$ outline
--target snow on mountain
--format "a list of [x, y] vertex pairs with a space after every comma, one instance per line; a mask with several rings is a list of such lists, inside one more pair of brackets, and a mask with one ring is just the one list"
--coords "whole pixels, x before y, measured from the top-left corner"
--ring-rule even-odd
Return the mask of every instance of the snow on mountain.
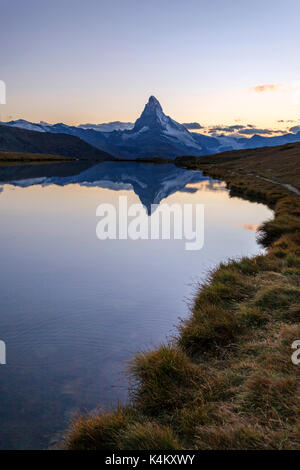
[[216, 138], [217, 139], [219, 143], [221, 148], [229, 148], [233, 150], [243, 149], [243, 146], [240, 141], [240, 138], [239, 138], [232, 136], [227, 136], [223, 134], [222, 135], [218, 135], [213, 138]]
[[117, 121], [100, 124], [82, 124], [78, 126], [69, 126], [63, 123], [49, 124], [44, 122], [36, 123], [29, 122], [21, 119], [4, 123], [9, 126], [32, 130], [40, 132], [61, 133], [73, 135], [78, 137], [91, 145], [116, 157], [130, 159], [160, 157], [175, 158], [176, 156], [189, 155], [199, 156], [212, 154], [228, 150], [259, 147], [271, 145], [279, 145], [300, 140], [300, 133], [297, 127], [293, 130], [297, 133], [291, 133], [280, 136], [270, 137], [264, 137], [257, 135], [250, 137], [243, 137], [234, 134], [226, 135], [207, 135], [192, 131], [197, 123], [191, 123], [189, 132], [186, 125], [181, 124], [165, 114], [159, 102], [154, 96], [150, 96], [140, 116], [134, 123]]
[[103, 132], [112, 132], [116, 130], [129, 130], [133, 128], [135, 123], [127, 122], [113, 121], [113, 122], [97, 124], [89, 124], [91, 123], [77, 125], [79, 126], [76, 127], [83, 129], [92, 129], [96, 131]]
[[94, 146], [119, 158], [140, 158], [163, 157], [174, 158], [181, 155], [202, 155], [217, 152], [219, 145], [218, 140], [204, 135], [192, 133], [187, 130], [185, 126], [177, 122], [170, 117], [165, 115], [159, 102], [154, 96], [151, 95], [140, 116], [134, 123], [124, 123], [117, 121], [111, 123], [101, 124], [82, 124], [78, 126], [69, 126], [62, 123], [50, 124], [42, 122], [38, 123], [32, 123], [24, 120], [12, 121], [3, 124], [10, 126], [20, 127], [40, 132], [61, 133], [74, 135]]
[[43, 123], [38, 124], [36, 123], [32, 123], [22, 119], [17, 120], [3, 123], [4, 124], [12, 127], [16, 127], [34, 131], [42, 132], [46, 132], [46, 130], [44, 128], [45, 124]]
[[140, 132], [141, 130], [146, 128], [148, 130], [160, 133], [165, 137], [171, 139], [172, 142], [177, 141], [200, 151], [201, 151], [201, 146], [195, 141], [193, 137], [185, 127], [164, 114], [161, 106], [158, 100], [153, 96], [150, 97], [140, 117], [136, 121], [132, 131], [134, 133]]
[[[51, 132], [51, 128], [58, 126], [63, 126], [67, 128], [72, 127], [67, 125], [63, 123], [52, 124], [42, 121], [39, 123], [34, 123], [21, 119], [13, 121], [3, 122], [3, 124], [13, 127], [17, 127], [40, 132]], [[80, 129], [84, 129], [88, 130], [90, 129], [101, 132], [112, 132], [116, 130], [129, 130], [133, 128], [134, 124], [135, 123], [127, 122], [114, 121], [114, 122], [99, 124], [81, 124], [77, 126], [73, 126]]]

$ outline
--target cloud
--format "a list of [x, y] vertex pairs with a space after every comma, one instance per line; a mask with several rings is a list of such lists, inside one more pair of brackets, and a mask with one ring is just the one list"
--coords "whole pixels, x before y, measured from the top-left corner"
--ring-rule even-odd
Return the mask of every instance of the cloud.
[[[210, 135], [217, 137], [222, 137], [220, 136], [229, 137], [235, 137], [240, 138], [244, 136], [260, 135], [264, 136], [268, 136], [281, 135], [287, 133], [288, 129], [283, 130], [277, 129], [263, 128], [257, 127], [252, 124], [244, 124], [246, 125], [239, 124], [234, 125], [221, 125], [209, 126], [205, 128], [205, 132]], [[296, 126], [290, 129], [290, 132], [296, 132], [300, 131], [300, 126]]]
[[182, 125], [188, 129], [201, 129], [204, 127], [199, 124], [200, 123], [194, 122], [190, 122], [192, 123], [183, 123]]
[[219, 126], [212, 126], [214, 127], [207, 128], [207, 132], [212, 133], [210, 134], [217, 132], [227, 132], [223, 129], [225, 129], [225, 127]]
[[259, 85], [251, 88], [250, 90], [258, 93], [269, 92], [273, 92], [282, 89], [283, 85], [281, 84], [267, 84], [263, 85]]
[[259, 227], [259, 225], [253, 224], [243, 224], [242, 227], [247, 230], [254, 231], [256, 231]]
[[227, 131], [230, 132], [238, 130], [244, 129], [245, 126], [241, 125], [232, 125], [227, 127]]
[[213, 126], [209, 128], [208, 132], [211, 133], [219, 132], [232, 133], [240, 130], [245, 128], [245, 126], [241, 125], [232, 125], [230, 126]]
[[[207, 131], [211, 134], [218, 132], [228, 133], [232, 134], [237, 133], [243, 133], [244, 130], [250, 131], [250, 129], [255, 129], [254, 128], [256, 127], [250, 124], [244, 125], [239, 124], [239, 125], [222, 126], [222, 125], [213, 126], [209, 127]], [[249, 133], [253, 133], [253, 130], [250, 132], [246, 132]]]
[[290, 128], [289, 131], [293, 133], [297, 133], [300, 132], [300, 126], [294, 126]]
[[250, 128], [248, 129], [239, 130], [238, 132], [239, 134], [250, 135], [252, 134], [265, 135], [282, 134], [286, 131], [268, 129], [254, 128]]

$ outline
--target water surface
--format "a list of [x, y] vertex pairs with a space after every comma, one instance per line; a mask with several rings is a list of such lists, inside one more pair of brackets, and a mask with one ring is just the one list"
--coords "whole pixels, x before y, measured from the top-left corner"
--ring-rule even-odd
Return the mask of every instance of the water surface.
[[[127, 382], [124, 373], [125, 363], [136, 351], [157, 345], [175, 332], [179, 317], [184, 318], [188, 313], [187, 303], [192, 297], [196, 283], [204, 280], [209, 269], [228, 257], [258, 254], [262, 249], [256, 244], [255, 229], [262, 221], [272, 217], [271, 211], [263, 205], [229, 197], [225, 184], [202, 176], [202, 172], [179, 169], [172, 165], [149, 165], [133, 163], [105, 163], [94, 166], [69, 164], [41, 165], [0, 168], [0, 213], [1, 273], [0, 296], [0, 339], [7, 343], [7, 365], [0, 365], [0, 410], [1, 422], [0, 447], [13, 449], [46, 448], [58, 439], [74, 412], [99, 406], [107, 406], [119, 399], [125, 401], [127, 397]], [[185, 251], [183, 240], [98, 240], [96, 236], [96, 207], [103, 202], [118, 203], [119, 195], [127, 195], [130, 203], [143, 203], [149, 216], [151, 203], [205, 204], [205, 242], [201, 251]]]

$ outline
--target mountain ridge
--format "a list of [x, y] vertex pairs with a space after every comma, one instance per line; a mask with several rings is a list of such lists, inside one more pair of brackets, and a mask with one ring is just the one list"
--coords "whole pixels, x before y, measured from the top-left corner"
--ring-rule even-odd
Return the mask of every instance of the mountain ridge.
[[42, 122], [38, 123], [33, 123], [23, 120], [12, 121], [3, 124], [16, 128], [23, 128], [41, 133], [64, 134], [75, 136], [96, 148], [117, 158], [133, 159], [158, 157], [165, 158], [175, 158], [183, 155], [202, 156], [234, 150], [257, 148], [278, 145], [300, 141], [300, 133], [289, 133], [279, 136], [264, 137], [256, 134], [251, 137], [239, 137], [222, 135], [210, 136], [196, 132], [192, 132], [183, 124], [179, 123], [164, 113], [161, 105], [155, 96], [151, 95], [141, 114], [134, 123], [123, 123], [117, 120], [111, 123], [94, 125], [90, 124], [75, 126], [70, 126], [63, 123], [50, 124]]
[[94, 160], [101, 161], [114, 159], [111, 155], [96, 148], [78, 137], [67, 134], [61, 133], [56, 134], [47, 132], [37, 132], [37, 131], [7, 126], [0, 123], [0, 150], [10, 152], [19, 152], [41, 154], [57, 155], [76, 158], [84, 160]]

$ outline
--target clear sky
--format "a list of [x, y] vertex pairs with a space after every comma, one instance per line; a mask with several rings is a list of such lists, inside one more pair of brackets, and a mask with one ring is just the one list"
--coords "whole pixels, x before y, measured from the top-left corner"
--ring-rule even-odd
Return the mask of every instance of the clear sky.
[[[227, 125], [239, 122], [252, 124], [259, 127], [279, 128], [291, 126], [300, 119], [300, 98], [297, 93], [300, 83], [300, 0], [251, 0], [111, 0], [0, 0], [0, 34], [1, 44], [0, 79], [5, 81], [7, 86], [7, 105], [0, 105], [0, 116], [2, 120], [25, 118], [32, 121], [65, 122], [69, 124], [108, 122], [114, 120], [135, 121], [151, 93], [159, 99], [165, 112], [180, 122], [198, 121], [203, 125]], [[262, 85], [273, 85], [263, 88], [254, 88]], [[280, 119], [292, 123], [277, 123]]]

